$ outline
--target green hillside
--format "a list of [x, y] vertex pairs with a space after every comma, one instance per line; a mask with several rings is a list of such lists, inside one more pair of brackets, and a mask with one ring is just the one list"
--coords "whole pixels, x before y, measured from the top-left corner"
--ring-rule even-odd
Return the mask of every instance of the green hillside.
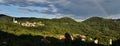
[[[22, 35], [29, 35], [29, 34], [33, 36], [38, 36], [36, 35], [45, 36], [43, 37], [48, 36], [52, 36], [57, 38], [61, 35], [65, 35], [63, 34], [67, 32], [71, 34], [71, 35], [78, 34], [85, 35], [89, 38], [96, 38], [96, 37], [100, 39], [100, 43], [98, 44], [102, 44], [106, 45], [108, 44], [108, 40], [111, 39], [116, 40], [120, 38], [120, 30], [119, 32], [120, 28], [120, 23], [117, 21], [110, 19], [106, 19], [98, 17], [93, 17], [86, 20], [82, 22], [77, 22], [74, 20], [70, 18], [66, 17], [57, 19], [57, 18], [52, 19], [38, 18], [23, 18], [25, 17], [17, 18], [18, 17], [14, 18], [6, 15], [1, 14], [0, 17], [0, 30], [4, 32], [5, 32], [19, 36]], [[24, 25], [21, 25], [25, 23], [33, 23], [29, 26], [22, 26]], [[14, 19], [18, 22], [17, 23], [13, 23], [13, 19]], [[35, 26], [30, 26], [33, 25]]]

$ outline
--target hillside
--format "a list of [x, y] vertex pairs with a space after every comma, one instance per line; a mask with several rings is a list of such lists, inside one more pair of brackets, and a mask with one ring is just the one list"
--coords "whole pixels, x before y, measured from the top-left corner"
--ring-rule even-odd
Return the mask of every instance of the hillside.
[[[36, 18], [27, 18], [21, 17], [23, 18], [12, 17], [2, 14], [0, 16], [0, 27], [1, 31], [10, 33], [11, 34], [18, 35], [16, 36], [25, 35], [29, 35], [29, 34], [33, 36], [39, 35], [42, 36], [50, 36], [58, 38], [61, 35], [65, 35], [63, 34], [67, 32], [74, 36], [74, 34], [79, 34], [87, 36], [87, 38], [96, 38], [96, 37], [100, 39], [100, 43], [98, 44], [102, 44], [107, 45], [109, 44], [108, 41], [110, 39], [116, 40], [120, 38], [119, 36], [120, 34], [120, 25], [118, 21], [115, 21], [111, 19], [106, 19], [98, 17], [93, 17], [86, 20], [82, 22], [76, 22], [76, 21], [72, 19], [67, 17], [56, 19], [55, 18], [53, 19]], [[14, 22], [15, 20], [15, 24]]]
[[111, 19], [105, 19], [97, 17], [93, 17], [91, 18], [86, 20], [81, 23], [84, 23], [88, 25], [93, 27], [92, 28], [102, 31], [106, 28], [108, 29], [106, 30], [112, 30], [120, 32], [119, 29], [120, 29], [120, 25], [119, 22]]
[[118, 21], [120, 21], [120, 19], [115, 19]]

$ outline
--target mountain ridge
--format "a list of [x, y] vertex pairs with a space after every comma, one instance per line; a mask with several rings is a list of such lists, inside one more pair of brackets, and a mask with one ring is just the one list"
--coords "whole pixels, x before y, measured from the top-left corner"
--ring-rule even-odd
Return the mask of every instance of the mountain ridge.
[[[82, 22], [77, 22], [74, 20], [70, 18], [64, 17], [65, 18], [53, 19], [35, 18], [29, 18], [29, 17], [24, 19], [15, 17], [10, 17], [10, 19], [8, 15], [7, 17], [3, 18], [5, 17], [0, 17], [0, 27], [1, 31], [11, 33], [19, 36], [20, 35], [24, 34], [26, 35], [30, 34], [34, 36], [38, 35], [45, 36], [53, 36], [58, 38], [61, 34], [62, 35], [67, 32], [73, 35], [76, 34], [86, 35], [86, 36], [90, 38], [90, 37], [94, 38], [98, 37], [97, 38], [101, 39], [100, 45], [101, 44], [106, 44], [104, 45], [109, 44], [106, 42], [106, 38], [107, 39], [113, 38], [111, 39], [116, 40], [120, 38], [119, 36], [120, 34], [120, 30], [119, 32], [120, 28], [120, 25], [118, 21], [115, 21], [111, 19], [106, 19], [99, 17], [93, 17], [86, 20]], [[22, 23], [27, 22], [32, 23], [36, 22], [34, 23], [41, 23], [45, 24], [44, 26], [30, 27], [23, 26], [18, 23], [19, 24], [13, 23], [13, 18], [15, 18], [15, 20]]]

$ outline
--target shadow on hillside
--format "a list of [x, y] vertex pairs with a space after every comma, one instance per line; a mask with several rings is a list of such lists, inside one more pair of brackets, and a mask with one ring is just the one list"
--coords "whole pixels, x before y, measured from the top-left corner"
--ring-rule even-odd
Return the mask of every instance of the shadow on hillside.
[[67, 33], [65, 33], [65, 37], [67, 38], [63, 41], [60, 40], [56, 38], [52, 37], [45, 37], [45, 38], [42, 36], [36, 36], [28, 35], [24, 35], [18, 36], [4, 32], [0, 31], [0, 46], [104, 46], [102, 45], [98, 45], [97, 43], [97, 45], [92, 42], [91, 43], [87, 43], [82, 41], [78, 38], [77, 38], [74, 40], [71, 39], [69, 34]]
[[110, 46], [120, 46], [120, 38], [119, 40], [113, 41], [113, 44]]

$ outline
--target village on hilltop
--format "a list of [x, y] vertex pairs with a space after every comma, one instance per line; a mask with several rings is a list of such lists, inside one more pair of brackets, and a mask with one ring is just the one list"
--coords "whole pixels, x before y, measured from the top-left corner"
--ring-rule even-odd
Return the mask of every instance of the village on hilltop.
[[28, 22], [30, 21], [22, 22], [18, 22], [14, 17], [13, 19], [13, 23], [14, 23], [27, 27], [32, 27], [41, 26], [45, 26], [45, 23], [44, 25], [41, 21], [39, 22]]

